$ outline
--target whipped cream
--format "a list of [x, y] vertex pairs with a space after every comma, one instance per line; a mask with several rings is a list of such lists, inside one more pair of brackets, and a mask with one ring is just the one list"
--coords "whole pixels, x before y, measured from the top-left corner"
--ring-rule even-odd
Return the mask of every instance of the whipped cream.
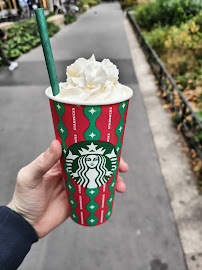
[[80, 58], [74, 62], [74, 63], [67, 67], [66, 71], [67, 77], [67, 82], [59, 84], [60, 92], [57, 96], [57, 98], [79, 101], [112, 101], [117, 99], [117, 98], [121, 99], [128, 96], [131, 90], [128, 87], [121, 84], [118, 81], [119, 72], [116, 66], [109, 59], [105, 59], [101, 62], [96, 61], [95, 57], [93, 54], [90, 59]]

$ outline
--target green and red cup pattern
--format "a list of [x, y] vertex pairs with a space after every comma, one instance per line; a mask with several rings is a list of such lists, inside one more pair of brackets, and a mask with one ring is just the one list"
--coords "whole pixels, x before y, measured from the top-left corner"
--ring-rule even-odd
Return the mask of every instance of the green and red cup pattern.
[[[74, 221], [84, 226], [94, 226], [102, 224], [111, 217], [116, 187], [116, 181], [118, 174], [118, 165], [120, 160], [129, 100], [116, 104], [96, 106], [82, 106], [61, 103], [50, 99], [50, 103], [56, 137], [61, 143], [63, 154], [61, 158], [61, 164], [64, 178], [66, 185], [66, 190], [69, 206], [71, 216]], [[89, 152], [91, 157], [97, 157], [98, 162], [106, 165], [99, 165], [104, 176], [97, 177], [100, 170], [83, 168], [82, 160], [86, 160], [85, 158]], [[90, 173], [94, 170], [95, 174], [95, 178], [101, 180], [95, 180], [98, 186], [94, 187], [87, 184]], [[86, 181], [80, 179], [82, 175], [85, 175]], [[81, 168], [79, 172], [78, 166], [79, 162]]]

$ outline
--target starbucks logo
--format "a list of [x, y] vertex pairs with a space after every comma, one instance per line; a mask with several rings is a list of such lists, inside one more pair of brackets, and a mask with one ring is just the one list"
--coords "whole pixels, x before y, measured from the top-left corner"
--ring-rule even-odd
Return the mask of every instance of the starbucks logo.
[[68, 150], [66, 157], [66, 162], [67, 170], [71, 176], [77, 184], [86, 188], [97, 188], [101, 186], [107, 182], [111, 176], [115, 173], [118, 166], [117, 155], [114, 146], [110, 143], [102, 141], [84, 141], [71, 145]]

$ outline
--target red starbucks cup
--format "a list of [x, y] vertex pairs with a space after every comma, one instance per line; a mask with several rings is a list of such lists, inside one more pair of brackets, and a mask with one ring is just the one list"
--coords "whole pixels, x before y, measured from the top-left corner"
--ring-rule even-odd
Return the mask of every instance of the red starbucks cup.
[[124, 98], [111, 101], [82, 101], [74, 102], [64, 98], [62, 99], [52, 95], [51, 88], [46, 89], [46, 95], [49, 98], [56, 138], [62, 144], [62, 153], [61, 162], [63, 177], [66, 184], [66, 190], [71, 218], [77, 223], [84, 226], [97, 226], [107, 221], [111, 217], [113, 206], [116, 187], [116, 181], [118, 174], [118, 168], [120, 159], [128, 109], [129, 101], [133, 94], [132, 90], [125, 86], [127, 90], [128, 95]]

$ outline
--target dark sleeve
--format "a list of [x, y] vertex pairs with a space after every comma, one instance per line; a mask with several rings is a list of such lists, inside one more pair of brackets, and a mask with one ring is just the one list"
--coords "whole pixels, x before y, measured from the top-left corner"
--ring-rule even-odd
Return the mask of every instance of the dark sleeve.
[[0, 270], [14, 270], [18, 268], [29, 251], [33, 243], [38, 241], [38, 237], [33, 227], [21, 216], [9, 208], [5, 206], [0, 206]]
[[0, 29], [0, 38], [3, 38], [5, 36], [4, 32]]

